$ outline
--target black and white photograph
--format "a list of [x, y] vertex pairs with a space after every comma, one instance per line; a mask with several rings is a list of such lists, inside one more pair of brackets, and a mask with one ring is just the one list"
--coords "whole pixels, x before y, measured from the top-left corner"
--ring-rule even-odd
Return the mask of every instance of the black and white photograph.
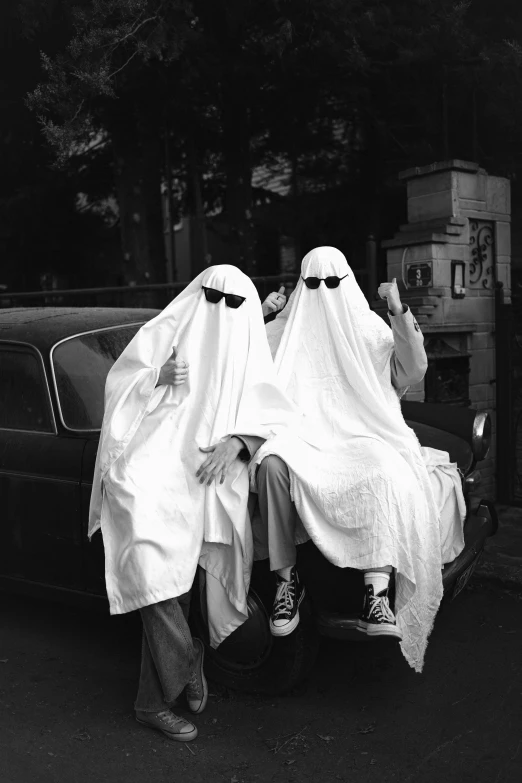
[[0, 0], [0, 783], [520, 783], [522, 776], [522, 0]]

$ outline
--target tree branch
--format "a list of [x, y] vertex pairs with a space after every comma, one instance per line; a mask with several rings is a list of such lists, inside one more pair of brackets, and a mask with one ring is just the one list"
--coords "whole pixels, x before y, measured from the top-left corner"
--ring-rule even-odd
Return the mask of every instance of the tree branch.
[[139, 52], [138, 48], [134, 52], [120, 68], [110, 74], [109, 73], [108, 79], [111, 79], [125, 68], [127, 67], [127, 66], [131, 61]]
[[71, 119], [70, 118], [69, 123], [73, 123], [76, 120], [80, 113], [84, 105], [86, 99], [82, 99], [75, 113]]
[[151, 21], [157, 20], [158, 16], [157, 15], [147, 18], [141, 22], [131, 31], [127, 34], [121, 38], [117, 40], [105, 45], [106, 47], [113, 46], [115, 50], [117, 46], [122, 43], [130, 37], [134, 36], [142, 26]]

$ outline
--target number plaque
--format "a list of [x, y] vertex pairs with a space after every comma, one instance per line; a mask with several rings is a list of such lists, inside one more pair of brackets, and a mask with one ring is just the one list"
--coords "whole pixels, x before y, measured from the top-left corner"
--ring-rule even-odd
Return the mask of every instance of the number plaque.
[[420, 263], [408, 264], [406, 271], [406, 281], [408, 288], [424, 288], [432, 286], [432, 262], [424, 262]]

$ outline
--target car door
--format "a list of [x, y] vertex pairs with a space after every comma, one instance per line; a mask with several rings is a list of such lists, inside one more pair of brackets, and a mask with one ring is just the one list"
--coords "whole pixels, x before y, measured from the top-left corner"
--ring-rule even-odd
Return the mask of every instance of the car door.
[[89, 542], [87, 535], [90, 497], [98, 442], [104, 407], [104, 391], [107, 374], [116, 360], [143, 323], [115, 325], [69, 336], [58, 343], [51, 349], [51, 362], [61, 424], [66, 431], [83, 435], [85, 444], [82, 463], [80, 493], [82, 533], [83, 537], [83, 569], [85, 576], [85, 590], [91, 593], [105, 594], [105, 570], [103, 545], [101, 533], [97, 532]]
[[83, 457], [81, 490], [82, 508], [82, 525], [84, 532], [85, 549], [84, 564], [86, 579], [86, 589], [90, 592], [105, 595], [105, 563], [103, 541], [101, 531], [96, 532], [89, 541], [87, 537], [90, 498], [99, 437], [94, 436], [86, 445]]
[[0, 341], [0, 578], [32, 581], [62, 587], [83, 588], [80, 495], [81, 462], [85, 439], [68, 437], [58, 433], [52, 407], [44, 364], [40, 353], [29, 344]]

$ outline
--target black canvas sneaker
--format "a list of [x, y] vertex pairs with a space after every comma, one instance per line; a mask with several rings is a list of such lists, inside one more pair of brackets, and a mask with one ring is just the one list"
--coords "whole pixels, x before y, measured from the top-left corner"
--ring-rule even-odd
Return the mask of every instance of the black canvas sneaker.
[[286, 636], [293, 632], [299, 623], [300, 619], [299, 614], [299, 606], [305, 595], [305, 588], [301, 585], [297, 571], [295, 566], [291, 569], [290, 579], [288, 581], [277, 575], [277, 588], [273, 608], [270, 619], [270, 630], [273, 636]]
[[396, 620], [389, 604], [388, 593], [387, 589], [383, 590], [375, 596], [373, 592], [373, 585], [365, 585], [365, 595], [362, 614], [357, 621], [357, 629], [372, 637], [388, 636], [393, 638], [402, 639], [402, 635], [396, 625]]

